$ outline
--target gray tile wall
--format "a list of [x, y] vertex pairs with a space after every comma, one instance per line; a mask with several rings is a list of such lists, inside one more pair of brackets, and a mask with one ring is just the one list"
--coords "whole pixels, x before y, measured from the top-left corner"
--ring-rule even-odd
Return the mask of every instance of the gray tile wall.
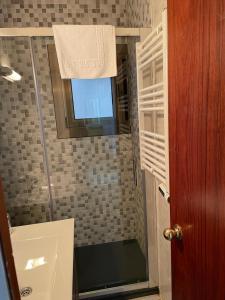
[[131, 127], [131, 132], [132, 132], [131, 136], [132, 140], [133, 156], [135, 166], [135, 170], [136, 184], [134, 188], [134, 194], [136, 213], [136, 218], [137, 222], [136, 224], [137, 234], [137, 238], [142, 249], [143, 253], [146, 253], [146, 231], [145, 224], [146, 220], [145, 211], [146, 207], [145, 204], [145, 200], [144, 181], [143, 174], [140, 167], [140, 157], [139, 134], [138, 106], [137, 103], [137, 87], [136, 64], [136, 42], [139, 41], [135, 38], [129, 38], [128, 42], [129, 60], [129, 81], [130, 83], [129, 87], [129, 91], [131, 102], [131, 120], [132, 118]]
[[[36, 39], [34, 42], [37, 60], [38, 77], [42, 93], [45, 130], [50, 166], [51, 178], [56, 215], [57, 219], [72, 217], [76, 218], [77, 245], [91, 244], [137, 237], [144, 251], [145, 247], [144, 222], [144, 202], [139, 157], [137, 109], [137, 96], [135, 90], [136, 77], [135, 62], [135, 41], [130, 40], [129, 44], [132, 90], [132, 136], [118, 136], [60, 140], [56, 139], [56, 132], [54, 111], [46, 48], [46, 39]], [[38, 222], [48, 220], [48, 194], [45, 188], [47, 183], [43, 168], [42, 148], [40, 143], [39, 124], [35, 105], [33, 82], [27, 43], [11, 41], [7, 49], [17, 49], [18, 61], [18, 70], [23, 70], [24, 60], [28, 66], [23, 72], [27, 80], [19, 83], [17, 88], [11, 89], [11, 84], [0, 80], [5, 89], [1, 89], [3, 100], [9, 92], [12, 103], [7, 101], [0, 101], [0, 111], [1, 133], [9, 145], [7, 149], [3, 148], [4, 156], [1, 161], [0, 168], [4, 170], [4, 178], [11, 178], [5, 182], [8, 202], [15, 224], [21, 224], [37, 222], [37, 214], [40, 215]], [[3, 0], [5, 5], [0, 8], [4, 14], [0, 20], [0, 26], [6, 27], [15, 26], [49, 26], [53, 23], [96, 24], [113, 24], [117, 26], [141, 26], [150, 22], [148, 11], [149, 5], [147, 1], [89, 0], [47, 0], [32, 1], [26, 0]], [[136, 162], [138, 186], [134, 186], [133, 173], [133, 156]], [[22, 157], [18, 157], [19, 149], [16, 143], [22, 143], [27, 153]], [[5, 151], [11, 152], [11, 142], [15, 140], [14, 152], [7, 156]], [[12, 135], [8, 135], [7, 123], [12, 125]], [[22, 115], [26, 113], [32, 114], [32, 120], [28, 120]], [[12, 114], [15, 100], [17, 103], [17, 114]], [[22, 177], [21, 184], [17, 182], [16, 171]], [[32, 110], [34, 114], [30, 113], [30, 98], [33, 102]], [[141, 7], [142, 14], [136, 14], [136, 9]], [[8, 103], [7, 107], [1, 106], [2, 102]], [[14, 122], [18, 122], [19, 126], [13, 127]], [[12, 62], [15, 53], [9, 57]], [[30, 166], [25, 168], [25, 162]], [[20, 185], [17, 189], [11, 187]], [[16, 164], [20, 159], [20, 166]], [[29, 143], [24, 143], [27, 138]], [[22, 136], [18, 133], [22, 130]]]
[[59, 219], [71, 217], [75, 217], [76, 227], [76, 240], [78, 245], [96, 244], [99, 243], [134, 238], [136, 237], [136, 217], [135, 212], [133, 166], [132, 148], [131, 135], [109, 136], [87, 138], [58, 140], [57, 137], [51, 81], [49, 75], [50, 72], [48, 62], [47, 44], [52, 43], [52, 39], [40, 38], [34, 39], [34, 45], [36, 61], [36, 66], [42, 98], [43, 107], [45, 132], [50, 166], [51, 180], [53, 187], [53, 196], [55, 203], [56, 218]]
[[[8, 206], [12, 216], [12, 220], [14, 224], [26, 224], [36, 222], [39, 214], [41, 221], [48, 221], [48, 191], [46, 190], [47, 182], [44, 170], [43, 161], [43, 151], [41, 143], [39, 127], [39, 121], [37, 111], [32, 72], [29, 46], [28, 41], [23, 38], [19, 38], [15, 39], [11, 38], [2, 38], [0, 41], [0, 64], [8, 63], [23, 76], [23, 80], [17, 83], [11, 83], [0, 77], [0, 174], [3, 179], [5, 192]], [[36, 213], [44, 210], [43, 214]]]
[[135, 27], [150, 27], [151, 25], [151, 1], [163, 1], [161, 0], [126, 0], [126, 8], [127, 22], [128, 26]]
[[1, 22], [0, 27], [24, 26], [47, 27], [53, 24], [112, 24], [118, 26], [126, 26], [125, 0], [37, 0], [33, 1], [29, 0], [2, 0], [3, 2], [2, 7], [0, 7]]
[[[137, 184], [134, 191], [134, 196], [136, 203], [135, 205], [136, 209], [136, 218], [137, 222], [136, 226], [137, 234], [137, 238], [144, 254], [147, 256], [146, 223], [146, 204], [144, 187], [145, 181], [141, 170], [140, 163], [140, 156], [139, 133], [138, 110], [137, 92], [136, 59], [136, 42], [139, 41], [135, 38], [129, 38], [128, 41], [129, 58], [130, 78], [130, 98], [132, 102], [131, 108], [132, 128], [132, 135], [133, 153], [136, 169], [136, 178]], [[127, 23], [129, 27], [151, 27], [151, 7], [150, 0], [127, 0], [126, 5]]]
[[[55, 212], [55, 218], [60, 219], [74, 217], [76, 222], [76, 241], [77, 245], [93, 244], [132, 238], [136, 238], [136, 217], [135, 212], [133, 166], [131, 135], [110, 136], [59, 140], [57, 136], [51, 81], [49, 75], [48, 55], [46, 45], [46, 39], [37, 39], [33, 41], [35, 52], [37, 73], [42, 99], [42, 108], [44, 116], [44, 124], [48, 155]], [[4, 180], [8, 208], [14, 225], [21, 225], [46, 221], [48, 217], [48, 201], [47, 182], [43, 165], [43, 151], [40, 138], [39, 122], [35, 100], [33, 76], [31, 67], [29, 47], [27, 39], [1, 39], [1, 49], [8, 54], [7, 59], [11, 62], [11, 66], [23, 76], [19, 83], [11, 83], [1, 78], [0, 105], [1, 134], [0, 151], [1, 155], [0, 166], [0, 172]]]

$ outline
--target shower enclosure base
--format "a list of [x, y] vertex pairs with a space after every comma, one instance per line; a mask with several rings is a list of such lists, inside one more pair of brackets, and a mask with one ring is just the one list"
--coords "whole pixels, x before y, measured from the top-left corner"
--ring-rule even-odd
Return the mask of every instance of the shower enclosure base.
[[83, 293], [79, 293], [79, 299], [88, 300], [88, 299], [92, 300], [124, 300], [140, 298], [144, 297], [148, 297], [149, 300], [153, 299], [155, 300], [154, 296], [159, 295], [159, 288], [157, 287], [153, 287], [151, 288], [147, 286], [149, 286], [149, 282], [143, 282], [141, 283], [133, 284], [106, 289]]
[[76, 256], [78, 286], [79, 294], [96, 290], [107, 289], [119, 286], [144, 282], [148, 280], [146, 272], [146, 261], [137, 241], [138, 240], [128, 240], [81, 247], [77, 247], [75, 256]]

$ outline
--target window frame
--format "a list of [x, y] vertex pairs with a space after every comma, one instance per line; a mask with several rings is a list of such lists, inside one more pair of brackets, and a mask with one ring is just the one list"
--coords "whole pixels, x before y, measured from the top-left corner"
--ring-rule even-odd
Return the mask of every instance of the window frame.
[[51, 80], [54, 103], [55, 115], [57, 131], [57, 136], [59, 139], [74, 138], [78, 138], [96, 136], [101, 136], [116, 135], [121, 134], [120, 129], [120, 117], [121, 113], [119, 113], [118, 108], [118, 103], [116, 87], [116, 77], [111, 78], [112, 92], [113, 117], [96, 118], [84, 119], [75, 119], [74, 107], [73, 102], [73, 94], [72, 89], [71, 80], [67, 79], [61, 79], [55, 45], [53, 44], [47, 45]]
[[[113, 117], [91, 118], [79, 119], [75, 119], [75, 113], [73, 101], [73, 96], [71, 80], [67, 80], [69, 81], [69, 86], [66, 90], [68, 94], [67, 94], [65, 98], [66, 106], [65, 116], [67, 128], [71, 128], [73, 131], [74, 135], [77, 135], [74, 137], [95, 136], [110, 135], [117, 134], [116, 116], [115, 95], [114, 79], [112, 77], [111, 80], [112, 103], [113, 113]], [[93, 134], [90, 135], [90, 131], [86, 134], [87, 126], [93, 126]], [[98, 124], [103, 128], [94, 128]], [[102, 129], [106, 129], [107, 131], [103, 133]]]

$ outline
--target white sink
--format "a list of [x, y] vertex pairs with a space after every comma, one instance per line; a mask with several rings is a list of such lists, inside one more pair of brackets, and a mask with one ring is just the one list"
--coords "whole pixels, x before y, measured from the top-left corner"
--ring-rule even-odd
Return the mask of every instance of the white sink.
[[74, 222], [73, 218], [68, 220], [65, 220], [38, 224], [18, 227], [14, 227], [11, 236], [17, 275], [20, 289], [28, 287], [32, 289], [32, 293], [23, 299], [32, 300], [72, 300], [73, 272], [74, 234]]

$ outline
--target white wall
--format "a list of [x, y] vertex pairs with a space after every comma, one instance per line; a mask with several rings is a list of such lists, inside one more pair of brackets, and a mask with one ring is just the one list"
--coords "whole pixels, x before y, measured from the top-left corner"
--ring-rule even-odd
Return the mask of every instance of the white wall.
[[8, 300], [10, 299], [8, 287], [7, 282], [5, 270], [3, 260], [1, 249], [1, 246], [0, 249], [0, 299], [3, 300]]

